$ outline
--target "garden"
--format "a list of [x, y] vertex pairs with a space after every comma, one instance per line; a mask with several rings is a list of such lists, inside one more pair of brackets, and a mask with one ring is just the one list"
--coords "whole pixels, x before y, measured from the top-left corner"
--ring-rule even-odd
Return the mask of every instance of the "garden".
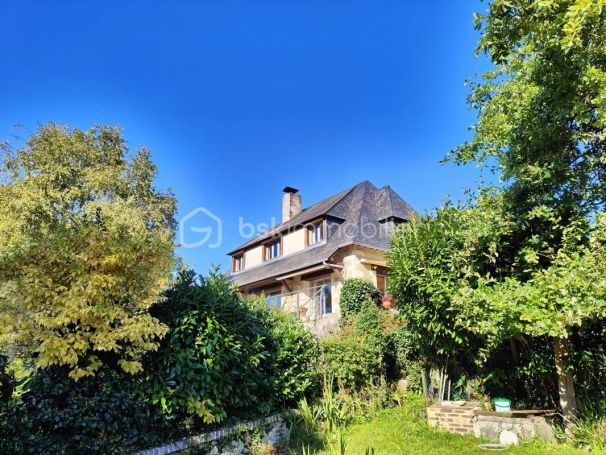
[[0, 454], [102, 454], [133, 453], [263, 417], [279, 415], [287, 434], [270, 444], [263, 428], [186, 448], [182, 453], [330, 454], [481, 453], [482, 438], [444, 432], [428, 425], [427, 406], [433, 403], [473, 401], [484, 411], [494, 410], [495, 398], [506, 398], [514, 410], [553, 410], [553, 442], [531, 438], [505, 450], [512, 454], [601, 452], [606, 450], [606, 56], [606, 3], [602, 0], [492, 0], [485, 15], [475, 17], [481, 37], [477, 50], [489, 59], [493, 69], [471, 81], [470, 105], [479, 114], [468, 142], [450, 152], [446, 162], [480, 167], [483, 176], [464, 202], [449, 202], [396, 227], [388, 254], [390, 309], [382, 308], [380, 291], [368, 280], [346, 280], [340, 296], [341, 318], [338, 333], [320, 341], [304, 329], [297, 318], [266, 306], [262, 298], [245, 299], [218, 269], [203, 276], [184, 267], [176, 253], [176, 201], [173, 193], [155, 188], [156, 168], [146, 147], [130, 151], [119, 127], [100, 126], [84, 130], [49, 123], [41, 126], [16, 150], [4, 144], [0, 172]]

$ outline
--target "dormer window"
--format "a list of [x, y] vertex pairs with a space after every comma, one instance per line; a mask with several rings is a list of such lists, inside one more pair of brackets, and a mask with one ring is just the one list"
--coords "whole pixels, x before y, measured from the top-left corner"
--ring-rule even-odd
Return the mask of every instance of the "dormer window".
[[319, 243], [323, 241], [325, 236], [324, 222], [321, 220], [306, 226], [306, 245], [314, 245]]
[[276, 240], [269, 243], [265, 244], [264, 249], [264, 260], [266, 261], [277, 258], [281, 255], [281, 240]]
[[232, 272], [236, 272], [244, 270], [244, 254], [241, 254], [233, 256], [232, 267]]

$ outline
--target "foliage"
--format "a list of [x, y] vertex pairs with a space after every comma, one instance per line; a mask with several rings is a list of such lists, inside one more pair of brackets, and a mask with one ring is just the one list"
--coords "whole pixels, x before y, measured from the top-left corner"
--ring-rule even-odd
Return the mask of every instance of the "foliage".
[[154, 188], [153, 181], [156, 171], [147, 149], [142, 148], [129, 160], [127, 148], [118, 128], [96, 127], [86, 131], [47, 124], [39, 128], [20, 150], [6, 149], [0, 169], [0, 334], [24, 355], [33, 355], [36, 366], [67, 365], [74, 380], [95, 373], [109, 356], [125, 371], [133, 373], [141, 370], [141, 353], [157, 348], [157, 339], [166, 333], [166, 328], [148, 314], [147, 309], [159, 298], [174, 265], [173, 248], [175, 200], [170, 193], [161, 193]]
[[606, 417], [603, 411], [606, 403], [597, 401], [581, 401], [579, 409], [580, 415], [574, 419], [569, 429], [569, 435], [566, 436], [570, 443], [578, 447], [595, 452], [606, 451]]
[[[605, 317], [600, 212], [604, 210], [606, 189], [604, 150], [606, 110], [606, 64], [604, 46], [606, 39], [606, 3], [602, 0], [492, 0], [485, 16], [478, 15], [475, 22], [482, 35], [477, 49], [487, 54], [495, 67], [473, 82], [469, 103], [479, 112], [472, 139], [451, 153], [450, 160], [460, 164], [475, 162], [500, 174], [500, 189], [489, 193], [481, 189], [473, 201], [454, 213], [454, 223], [447, 222], [445, 239], [439, 239], [439, 229], [448, 205], [435, 214], [403, 228], [394, 245], [396, 296], [406, 315], [412, 315], [411, 330], [430, 340], [430, 352], [452, 359], [469, 340], [476, 340], [471, 351], [480, 355], [474, 359], [488, 361], [510, 341], [514, 358], [518, 356], [513, 347], [533, 345], [527, 338], [546, 338], [551, 345], [560, 394], [560, 403], [567, 420], [575, 411], [573, 377], [569, 367], [576, 354], [569, 349], [568, 337]], [[512, 366], [516, 373], [521, 372], [516, 360]], [[413, 253], [410, 261], [404, 257], [409, 251]], [[485, 212], [474, 210], [483, 205]]]
[[[408, 394], [402, 401], [402, 406], [382, 410], [376, 413], [367, 421], [356, 421], [341, 431], [347, 442], [346, 454], [361, 455], [374, 451], [374, 453], [384, 455], [418, 454], [447, 455], [453, 454], [470, 455], [480, 455], [487, 452], [478, 447], [478, 439], [472, 436], [466, 436], [435, 430], [427, 425], [425, 413], [425, 403], [421, 396]], [[519, 446], [508, 448], [506, 453], [514, 455], [542, 455], [546, 453], [556, 455], [582, 455], [588, 452], [560, 445], [548, 445], [538, 441], [523, 441]], [[317, 449], [309, 452], [318, 455], [331, 455], [330, 447], [317, 447], [312, 442], [311, 447]], [[302, 440], [301, 444], [305, 447], [306, 443]]]
[[264, 414], [279, 406], [294, 402], [313, 389], [317, 379], [316, 362], [319, 356], [317, 342], [295, 319], [252, 303], [242, 301], [235, 288], [216, 270], [206, 278], [197, 277], [193, 272], [182, 272], [173, 288], [166, 293], [166, 301], [154, 308], [153, 313], [171, 329], [163, 341], [158, 353], [150, 357], [151, 391], [154, 400], [168, 414], [196, 414], [207, 423], [220, 421], [229, 415], [254, 412]]
[[393, 399], [387, 384], [384, 380], [377, 385], [371, 385], [359, 391], [349, 391], [342, 388], [336, 389], [331, 378], [325, 378], [322, 395], [319, 400], [311, 404], [305, 399], [300, 401], [297, 409], [289, 415], [291, 426], [289, 446], [300, 448], [303, 453], [314, 453], [311, 448], [319, 450], [328, 447], [331, 451], [342, 446], [342, 429], [351, 423], [374, 416], [377, 412], [389, 406], [393, 406], [397, 401]]
[[440, 364], [447, 356], [453, 361], [470, 362], [482, 340], [469, 331], [457, 326], [457, 308], [451, 304], [463, 281], [475, 282], [481, 276], [488, 273], [499, 275], [509, 266], [498, 261], [500, 250], [505, 249], [509, 223], [498, 215], [501, 201], [497, 193], [486, 191], [474, 202], [470, 201], [467, 206], [456, 206], [448, 203], [431, 214], [424, 215], [400, 227], [393, 236], [388, 257], [390, 268], [390, 291], [395, 297], [401, 317], [406, 321], [412, 344], [422, 359], [430, 364]]
[[[550, 220], [555, 216], [560, 227], [566, 227], [570, 220], [583, 218], [585, 214], [604, 209], [606, 181], [603, 177], [606, 164], [603, 155], [606, 114], [606, 61], [603, 56], [606, 39], [606, 2], [599, 0], [492, 0], [486, 15], [476, 15], [476, 25], [482, 34], [477, 48], [491, 59], [494, 68], [473, 83], [469, 103], [479, 112], [473, 139], [453, 152], [450, 158], [460, 163], [495, 160], [506, 182], [508, 207], [516, 217], [527, 221], [526, 225], [519, 224], [518, 229], [525, 231], [524, 246], [539, 254], [552, 250], [554, 228]], [[541, 233], [541, 226], [548, 228]]]
[[396, 379], [406, 379], [408, 386], [408, 390], [416, 392], [422, 392], [422, 382], [421, 378], [422, 370], [422, 366], [419, 360], [419, 352], [418, 347], [415, 342], [415, 336], [400, 318], [394, 319], [398, 323], [391, 327], [386, 335], [387, 341], [386, 354], [392, 358], [387, 359], [388, 368], [392, 365], [393, 371], [388, 373], [388, 377]]
[[569, 338], [572, 328], [582, 326], [589, 321], [606, 317], [606, 214], [600, 214], [597, 218], [587, 244], [579, 244], [576, 234], [571, 228], [565, 234], [572, 236], [572, 240], [565, 239], [564, 247], [558, 253], [550, 266], [534, 273], [525, 283], [509, 276], [496, 284], [491, 278], [479, 279], [474, 288], [465, 285], [453, 299], [460, 312], [459, 322], [468, 329], [487, 335], [488, 339], [500, 341], [504, 338], [523, 335]]
[[385, 351], [387, 344], [383, 326], [384, 320], [383, 311], [371, 300], [361, 301], [357, 314], [349, 316], [350, 325], [344, 327], [342, 333], [331, 338], [325, 338], [321, 342], [325, 376], [335, 379], [339, 387], [351, 390], [357, 390], [370, 385], [385, 376]]
[[2, 435], [3, 444], [12, 444], [12, 447], [2, 447], [9, 453], [47, 454], [52, 453], [121, 453], [161, 444], [174, 437], [179, 426], [174, 422], [170, 422], [159, 415], [149, 401], [138, 395], [132, 376], [103, 367], [94, 377], [87, 377], [75, 382], [68, 377], [69, 369], [64, 366], [54, 366], [38, 371], [28, 382], [20, 403], [12, 408], [5, 421], [7, 433]]
[[334, 378], [340, 386], [352, 390], [356, 390], [366, 385], [371, 383], [383, 374], [383, 366], [382, 357], [366, 342], [365, 338], [356, 334], [355, 333], [322, 340], [322, 349], [325, 368]]
[[268, 347], [272, 355], [268, 366], [271, 373], [273, 397], [277, 403], [284, 407], [294, 404], [304, 396], [314, 397], [320, 385], [320, 347], [317, 338], [303, 327], [300, 320], [296, 317], [281, 310], [268, 307], [263, 299], [255, 303], [248, 302], [263, 314], [264, 324], [269, 330]]
[[355, 278], [346, 280], [340, 294], [341, 319], [346, 323], [362, 309], [362, 303], [369, 300], [379, 305], [381, 301], [381, 294], [374, 284], [367, 280]]

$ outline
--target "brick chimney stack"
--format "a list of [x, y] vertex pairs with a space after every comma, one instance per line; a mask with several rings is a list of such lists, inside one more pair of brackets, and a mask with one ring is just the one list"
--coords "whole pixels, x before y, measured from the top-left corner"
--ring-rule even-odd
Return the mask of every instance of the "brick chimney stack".
[[297, 215], [302, 212], [302, 202], [301, 195], [297, 194], [299, 190], [295, 188], [286, 186], [283, 190], [284, 193], [282, 199], [282, 222], [288, 221]]

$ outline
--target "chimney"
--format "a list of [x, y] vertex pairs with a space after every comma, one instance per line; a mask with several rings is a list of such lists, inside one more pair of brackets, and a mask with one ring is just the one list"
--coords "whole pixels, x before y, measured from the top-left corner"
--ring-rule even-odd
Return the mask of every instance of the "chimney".
[[301, 195], [296, 193], [298, 193], [298, 189], [286, 186], [283, 190], [284, 193], [282, 199], [282, 222], [288, 221], [300, 213], [302, 209], [302, 204]]

